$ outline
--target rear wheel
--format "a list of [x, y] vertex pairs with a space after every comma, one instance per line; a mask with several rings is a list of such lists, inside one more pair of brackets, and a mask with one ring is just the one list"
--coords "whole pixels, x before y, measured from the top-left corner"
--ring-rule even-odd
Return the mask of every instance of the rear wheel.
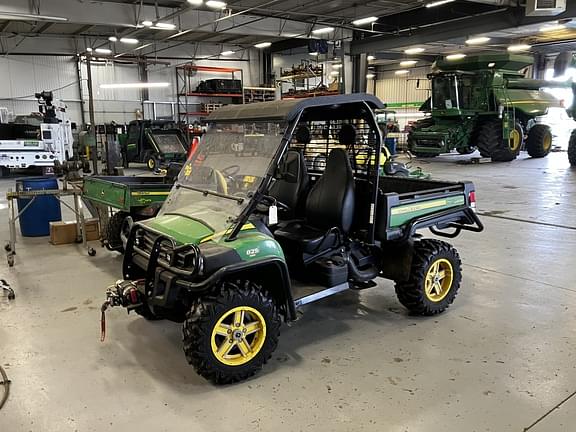
[[183, 327], [184, 352], [188, 361], [200, 375], [217, 384], [226, 384], [241, 381], [248, 378], [261, 369], [271, 356], [278, 343], [280, 324], [280, 317], [273, 299], [255, 284], [249, 281], [225, 282], [221, 287], [217, 296], [204, 297], [196, 301], [186, 318]]
[[550, 153], [552, 146], [552, 134], [549, 126], [541, 124], [536, 124], [530, 129], [526, 143], [526, 149], [529, 155], [534, 158], [542, 158], [546, 156]]
[[415, 314], [422, 315], [434, 315], [442, 312], [452, 304], [457, 294], [461, 281], [461, 260], [455, 248], [445, 242], [433, 239], [425, 239], [415, 243], [410, 276], [408, 280], [396, 283], [396, 293], [399, 300], [408, 310]]
[[151, 171], [155, 170], [158, 165], [158, 161], [157, 160], [154, 156], [150, 155], [147, 159], [146, 166], [147, 164], [148, 169], [152, 170]]
[[576, 130], [574, 130], [571, 135], [568, 147], [568, 158], [571, 165], [576, 167]]

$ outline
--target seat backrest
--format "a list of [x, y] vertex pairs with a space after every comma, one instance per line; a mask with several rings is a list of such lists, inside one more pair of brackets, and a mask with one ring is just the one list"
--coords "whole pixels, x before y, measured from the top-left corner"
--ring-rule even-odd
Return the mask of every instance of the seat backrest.
[[293, 218], [303, 213], [303, 208], [306, 201], [306, 195], [309, 188], [309, 177], [303, 155], [297, 151], [291, 150], [286, 153], [286, 170], [296, 178], [296, 182], [289, 182], [282, 179], [276, 180], [274, 184], [270, 187], [269, 193], [280, 202], [287, 205], [290, 209], [280, 216], [284, 219]]
[[354, 178], [347, 152], [341, 149], [333, 149], [327, 159], [325, 171], [309, 192], [306, 204], [306, 220], [308, 225], [321, 229], [339, 228], [342, 232], [347, 233], [352, 225], [354, 213]]

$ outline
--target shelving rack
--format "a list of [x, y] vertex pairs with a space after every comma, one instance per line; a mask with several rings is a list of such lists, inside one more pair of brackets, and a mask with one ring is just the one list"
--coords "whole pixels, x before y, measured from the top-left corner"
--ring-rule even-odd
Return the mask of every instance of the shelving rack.
[[250, 103], [271, 101], [275, 100], [276, 96], [276, 88], [270, 87], [244, 87], [244, 103], [246, 104]]
[[282, 83], [288, 83], [292, 84], [292, 92], [282, 92], [282, 99], [288, 99], [303, 98], [338, 94], [338, 92], [330, 91], [324, 89], [324, 65], [319, 63], [314, 66], [310, 63], [304, 63], [300, 65], [300, 69], [305, 65], [309, 66], [309, 70], [303, 70], [296, 73], [290, 73], [290, 71], [295, 69], [293, 68], [287, 71], [281, 68], [280, 71], [281, 76], [277, 81], [282, 87]]
[[[190, 124], [197, 120], [201, 120], [210, 114], [211, 109], [202, 110], [201, 107], [213, 105], [213, 108], [231, 103], [244, 103], [243, 70], [238, 68], [234, 68], [203, 66], [199, 66], [192, 64], [181, 65], [176, 67], [177, 99], [178, 122]], [[224, 74], [231, 74], [231, 79], [235, 79], [240, 78], [242, 91], [239, 93], [223, 93], [197, 92], [196, 90], [201, 80], [198, 76], [198, 73], [223, 75]], [[216, 97], [219, 102], [213, 102]], [[206, 98], [211, 98], [207, 102]]]

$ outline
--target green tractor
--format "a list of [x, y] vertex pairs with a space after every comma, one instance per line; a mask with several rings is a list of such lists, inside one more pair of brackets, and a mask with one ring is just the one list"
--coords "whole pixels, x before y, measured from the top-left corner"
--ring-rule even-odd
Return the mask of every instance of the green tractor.
[[148, 319], [166, 319], [183, 323], [183, 342], [186, 358], [200, 375], [221, 385], [246, 379], [261, 369], [277, 346], [281, 321], [291, 322], [298, 318], [297, 308], [344, 291], [381, 287], [373, 281], [383, 277], [395, 281], [398, 300], [415, 315], [436, 315], [452, 304], [461, 283], [461, 261], [455, 248], [437, 238], [422, 238], [425, 228], [437, 236], [453, 238], [464, 230], [479, 232], [484, 228], [475, 213], [475, 192], [472, 182], [444, 182], [382, 175], [382, 137], [372, 110], [384, 108], [380, 100], [370, 95], [354, 94], [226, 106], [208, 116], [208, 130], [192, 159], [185, 164], [169, 196], [157, 217], [133, 224], [126, 245], [123, 266], [123, 279], [109, 288], [103, 310], [120, 305]]
[[459, 60], [442, 60], [435, 63], [429, 78], [432, 88], [431, 97], [420, 110], [431, 112], [431, 116], [418, 121], [408, 136], [408, 148], [414, 155], [422, 157], [434, 157], [442, 153], [449, 153], [454, 149], [461, 154], [469, 154], [478, 149], [483, 157], [489, 157], [494, 161], [506, 162], [515, 159], [521, 150], [526, 150], [531, 157], [540, 158], [547, 156], [552, 146], [552, 134], [549, 126], [537, 123], [535, 118], [545, 115], [550, 107], [560, 106], [558, 100], [540, 89], [544, 87], [566, 87], [572, 84], [525, 78], [521, 71], [533, 63], [532, 57], [522, 55], [497, 54], [472, 56]]

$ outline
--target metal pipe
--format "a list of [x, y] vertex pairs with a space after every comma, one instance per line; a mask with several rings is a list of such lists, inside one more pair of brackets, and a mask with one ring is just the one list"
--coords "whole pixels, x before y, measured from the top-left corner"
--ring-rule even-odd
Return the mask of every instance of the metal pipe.
[[98, 164], [97, 147], [96, 130], [94, 109], [93, 86], [91, 68], [90, 56], [86, 56], [86, 61], [88, 85], [89, 110], [89, 114], [91, 126], [92, 130], [91, 130], [94, 140], [94, 148], [92, 151], [91, 157], [93, 165], [93, 169], [94, 175], [98, 175]]

